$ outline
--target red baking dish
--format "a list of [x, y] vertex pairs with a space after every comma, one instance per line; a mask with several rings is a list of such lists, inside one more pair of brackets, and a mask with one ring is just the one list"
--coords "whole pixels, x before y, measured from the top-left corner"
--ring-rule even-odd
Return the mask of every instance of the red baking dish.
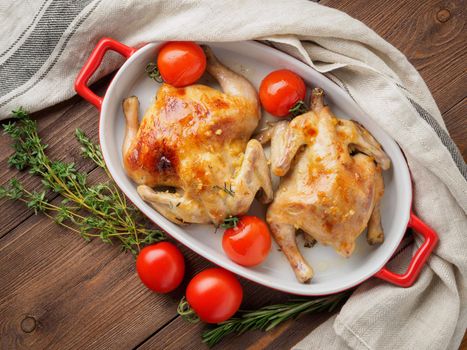
[[[408, 166], [398, 145], [369, 117], [359, 107], [343, 90], [323, 75], [296, 59], [270, 47], [256, 42], [208, 43], [220, 60], [233, 69], [244, 75], [258, 88], [261, 80], [270, 71], [281, 68], [291, 69], [303, 77], [309, 86], [320, 86], [325, 90], [328, 103], [339, 117], [358, 121], [368, 129], [381, 144], [391, 159], [392, 167], [384, 173], [385, 193], [382, 202], [382, 223], [385, 233], [385, 242], [377, 247], [370, 247], [362, 236], [358, 239], [356, 252], [347, 259], [336, 254], [332, 248], [318, 245], [311, 249], [302, 249], [303, 254], [315, 269], [315, 276], [310, 284], [302, 284], [297, 281], [285, 257], [274, 247], [266, 261], [259, 266], [252, 268], [242, 267], [229, 260], [223, 252], [221, 243], [222, 233], [220, 229], [216, 234], [213, 225], [190, 225], [182, 227], [170, 222], [141, 199], [137, 193], [135, 184], [126, 176], [122, 163], [121, 150], [124, 132], [124, 120], [121, 104], [124, 98], [133, 95], [139, 96], [142, 112], [149, 106], [158, 87], [157, 83], [148, 78], [144, 70], [148, 62], [155, 61], [161, 42], [150, 43], [138, 49], [130, 47], [109, 38], [104, 38], [97, 45], [76, 79], [75, 86], [76, 92], [100, 110], [99, 131], [100, 143], [105, 161], [114, 180], [131, 201], [149, 218], [173, 237], [205, 258], [243, 277], [272, 288], [291, 293], [303, 295], [325, 295], [345, 290], [359, 284], [373, 276], [402, 287], [409, 287], [414, 283], [438, 240], [437, 234], [411, 211], [412, 187]], [[116, 51], [127, 59], [110, 84], [104, 97], [98, 96], [90, 90], [87, 84], [108, 50]], [[388, 270], [385, 266], [396, 250], [405, 234], [407, 227], [413, 228], [424, 240], [414, 255], [406, 272], [399, 274]], [[263, 217], [265, 208], [255, 202], [249, 212]], [[263, 112], [263, 123], [270, 117]]]

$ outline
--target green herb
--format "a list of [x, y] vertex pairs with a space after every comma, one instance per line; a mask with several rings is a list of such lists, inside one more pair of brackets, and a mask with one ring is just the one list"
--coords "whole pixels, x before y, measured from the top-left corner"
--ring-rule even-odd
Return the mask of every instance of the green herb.
[[200, 321], [199, 317], [191, 307], [185, 297], [186, 296], [183, 296], [179, 303], [178, 307], [177, 308], [177, 312], [182, 318], [191, 323], [196, 323]]
[[228, 187], [226, 182], [224, 182], [224, 187], [221, 187], [217, 185], [213, 186], [213, 188], [218, 189], [223, 191], [229, 195], [233, 197], [235, 194], [236, 193], [232, 190], [232, 186], [230, 183]]
[[239, 219], [240, 218], [233, 216], [235, 217], [231, 217], [224, 219], [223, 223], [221, 225], [222, 228], [225, 229], [233, 228], [237, 226]]
[[[16, 120], [4, 125], [4, 132], [12, 138], [15, 151], [8, 161], [9, 165], [19, 170], [29, 169], [29, 173], [41, 177], [43, 187], [42, 191], [29, 191], [16, 179], [11, 179], [8, 186], [0, 186], [0, 198], [5, 198], [22, 201], [36, 213], [42, 213], [59, 224], [79, 234], [88, 241], [96, 236], [106, 243], [117, 241], [121, 244], [123, 250], [137, 254], [141, 246], [165, 239], [165, 234], [159, 230], [148, 229], [143, 226], [141, 214], [134, 207], [127, 204], [125, 197], [112, 182], [93, 185], [88, 184], [86, 173], [77, 171], [74, 164], [51, 160], [45, 153], [47, 145], [43, 144], [38, 134], [36, 122], [29, 118], [28, 113], [21, 108], [12, 112]], [[98, 166], [102, 168], [111, 179], [110, 174], [106, 167], [100, 150], [79, 128], [76, 132], [76, 137], [82, 147], [82, 156], [91, 160]], [[48, 192], [56, 193], [63, 197], [59, 203], [52, 203], [47, 197]]]
[[149, 77], [159, 83], [162, 83], [163, 81], [159, 70], [156, 63], [151, 62], [146, 65], [145, 70]]
[[290, 115], [294, 117], [302, 114], [307, 112], [309, 110], [307, 106], [303, 100], [300, 100], [296, 102], [293, 107], [289, 109], [289, 111]]
[[347, 292], [342, 293], [324, 297], [309, 299], [301, 299], [282, 304], [266, 306], [255, 311], [240, 311], [238, 317], [232, 318], [224, 322], [218, 324], [215, 328], [205, 331], [202, 336], [203, 341], [211, 348], [229, 334], [234, 333], [242, 334], [248, 331], [255, 330], [259, 330], [268, 331], [285, 321], [299, 316], [303, 314], [314, 312], [332, 311], [351, 294]]

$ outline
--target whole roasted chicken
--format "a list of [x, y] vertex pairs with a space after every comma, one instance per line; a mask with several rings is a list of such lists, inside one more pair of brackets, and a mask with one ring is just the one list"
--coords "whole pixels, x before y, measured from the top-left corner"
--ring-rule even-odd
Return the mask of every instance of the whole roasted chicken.
[[139, 103], [137, 97], [129, 97], [123, 101], [123, 108], [126, 120], [126, 133], [123, 145], [123, 163], [127, 173], [138, 185], [137, 190], [141, 197], [168, 219], [178, 224], [189, 223], [213, 223], [217, 225], [226, 218], [247, 212], [256, 194], [260, 191], [260, 200], [264, 203], [270, 202], [273, 196], [269, 168], [261, 144], [256, 140], [250, 138], [260, 119], [259, 103], [256, 91], [247, 79], [222, 65], [207, 47], [207, 70], [219, 83], [223, 92], [204, 85], [193, 85], [182, 88], [176, 88], [167, 84], [161, 86], [153, 103], [145, 114], [140, 125], [138, 121]]
[[324, 105], [322, 89], [312, 90], [311, 111], [301, 115], [290, 121], [282, 121], [257, 136], [262, 144], [271, 140], [271, 154], [272, 170], [274, 174], [281, 177], [281, 181], [272, 203], [268, 208], [267, 217], [273, 236], [288, 259], [299, 281], [303, 283], [309, 281], [313, 275], [313, 271], [298, 249], [296, 239], [296, 231], [301, 229], [306, 240], [332, 246], [341, 256], [348, 257], [354, 251], [356, 239], [368, 225], [367, 240], [370, 245], [383, 242], [384, 236], [380, 220], [380, 200], [384, 192], [382, 169], [389, 169], [390, 160], [377, 142], [362, 126], [355, 122], [336, 118], [328, 107]]

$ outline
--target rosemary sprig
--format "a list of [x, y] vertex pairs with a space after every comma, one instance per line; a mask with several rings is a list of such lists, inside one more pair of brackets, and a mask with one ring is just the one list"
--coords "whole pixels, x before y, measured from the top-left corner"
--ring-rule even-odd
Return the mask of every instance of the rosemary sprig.
[[332, 311], [342, 302], [350, 296], [350, 292], [344, 292], [339, 294], [311, 299], [300, 299], [281, 304], [277, 304], [263, 307], [255, 311], [240, 311], [237, 317], [228, 320], [219, 324], [212, 329], [205, 331], [202, 336], [202, 340], [211, 348], [229, 334], [234, 333], [242, 334], [248, 331], [257, 330], [268, 331], [287, 320], [298, 317], [299, 315], [314, 312]]
[[224, 191], [224, 192], [233, 197], [235, 195], [235, 191], [232, 190], [232, 186], [230, 183], [227, 187], [227, 182], [224, 182], [224, 187], [221, 187], [217, 185], [214, 185], [213, 188], [216, 189]]
[[221, 224], [221, 228], [226, 229], [233, 228], [237, 226], [239, 219], [240, 218], [233, 216], [235, 217], [231, 217], [224, 219], [223, 223]]
[[[123, 250], [137, 254], [141, 246], [165, 239], [165, 235], [162, 231], [145, 228], [142, 224], [142, 217], [134, 207], [127, 204], [125, 197], [112, 182], [90, 185], [87, 180], [87, 173], [77, 171], [74, 164], [51, 160], [45, 153], [47, 145], [43, 144], [38, 134], [36, 124], [24, 109], [20, 108], [12, 113], [16, 120], [4, 125], [4, 132], [12, 138], [13, 142], [12, 146], [15, 151], [8, 161], [9, 165], [20, 170], [28, 168], [30, 174], [35, 175], [41, 178], [43, 187], [42, 191], [29, 191], [16, 179], [11, 179], [8, 186], [0, 186], [0, 198], [4, 198], [22, 201], [36, 213], [43, 213], [57, 223], [79, 234], [88, 241], [96, 236], [108, 244], [119, 240]], [[76, 137], [82, 147], [82, 156], [91, 160], [98, 166], [104, 169], [110, 178], [100, 150], [79, 128], [76, 132]], [[47, 199], [47, 192], [57, 193], [64, 198], [56, 205]]]
[[308, 108], [306, 104], [303, 100], [299, 100], [289, 110], [290, 115], [293, 117], [300, 115], [307, 112], [308, 110]]
[[149, 77], [159, 83], [162, 83], [163, 81], [162, 77], [156, 63], [151, 62], [146, 65], [145, 70]]

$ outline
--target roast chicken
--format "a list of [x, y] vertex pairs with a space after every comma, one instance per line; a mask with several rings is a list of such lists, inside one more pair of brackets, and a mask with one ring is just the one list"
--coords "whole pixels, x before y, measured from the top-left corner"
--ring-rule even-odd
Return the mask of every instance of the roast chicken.
[[200, 84], [179, 88], [164, 83], [159, 89], [153, 103], [145, 113], [140, 125], [138, 121], [139, 102], [137, 97], [126, 98], [123, 102], [123, 109], [126, 120], [126, 133], [123, 146], [123, 165], [130, 178], [138, 184], [137, 190], [140, 196], [164, 216], [176, 224], [195, 223], [213, 223], [218, 226], [226, 218], [247, 212], [257, 193], [261, 202], [268, 203], [273, 197], [269, 168], [261, 144], [256, 140], [250, 138], [260, 119], [259, 101], [255, 89], [247, 79], [226, 67], [217, 60], [210, 49], [206, 47], [207, 70], [218, 82], [222, 91]]
[[354, 121], [338, 119], [333, 114], [329, 107], [324, 105], [322, 89], [312, 89], [311, 110], [289, 121], [281, 121], [259, 134], [257, 138], [263, 143], [271, 141], [271, 152], [272, 172], [281, 178], [280, 184], [273, 201], [267, 211], [267, 220], [274, 238], [287, 258], [299, 281], [303, 283], [308, 282], [313, 276], [313, 271], [298, 249], [296, 238], [297, 229], [301, 231], [309, 243], [317, 242], [332, 246], [336, 252], [345, 257], [350, 256], [354, 250], [357, 237], [368, 227], [367, 240], [369, 244], [383, 243], [384, 237], [380, 216], [380, 200], [384, 192], [382, 170], [390, 168], [390, 160], [375, 139], [360, 125]]

